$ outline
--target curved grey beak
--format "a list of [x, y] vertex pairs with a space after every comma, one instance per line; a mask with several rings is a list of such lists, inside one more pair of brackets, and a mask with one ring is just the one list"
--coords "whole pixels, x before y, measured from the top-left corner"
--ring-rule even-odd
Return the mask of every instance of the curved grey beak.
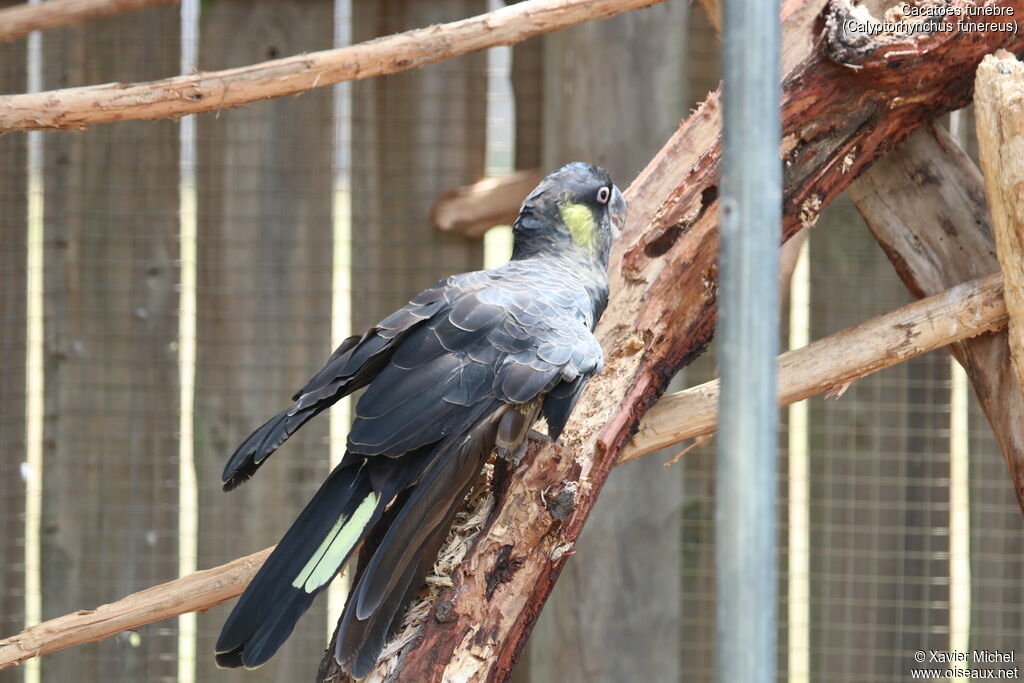
[[613, 191], [611, 200], [609, 206], [609, 215], [611, 222], [613, 235], [615, 239], [619, 238], [627, 216], [627, 205], [623, 195], [617, 186], [613, 186]]

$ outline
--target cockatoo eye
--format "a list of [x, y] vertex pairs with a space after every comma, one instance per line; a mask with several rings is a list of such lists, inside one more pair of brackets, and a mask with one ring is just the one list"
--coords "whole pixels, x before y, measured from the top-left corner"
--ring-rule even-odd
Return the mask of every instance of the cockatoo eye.
[[596, 197], [597, 202], [601, 204], [605, 204], [609, 201], [611, 194], [611, 190], [605, 186], [600, 188], [597, 192]]

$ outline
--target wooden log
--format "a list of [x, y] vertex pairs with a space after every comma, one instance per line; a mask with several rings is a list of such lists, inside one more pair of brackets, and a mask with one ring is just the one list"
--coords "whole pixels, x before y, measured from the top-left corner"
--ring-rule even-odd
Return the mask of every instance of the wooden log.
[[[179, 128], [173, 121], [150, 123], [130, 122], [80, 134], [60, 133], [43, 137], [44, 241], [44, 401], [41, 550], [42, 617], [62, 614], [83, 605], [100, 604], [178, 575], [178, 358], [173, 343], [178, 337]], [[129, 73], [150, 78], [180, 64], [177, 28], [179, 16], [175, 7], [161, 6], [43, 34], [43, 87], [120, 78]], [[88, 646], [74, 653], [57, 654], [40, 663], [42, 680], [156, 680], [177, 675], [177, 625], [169, 622], [124, 639]]]
[[[1002, 297], [1002, 275], [996, 273], [910, 304], [780, 356], [779, 361], [780, 405], [800, 400], [935, 349], [1004, 327], [1008, 316]], [[129, 595], [117, 602], [59, 617], [0, 641], [0, 669], [18, 664], [30, 658], [85, 642], [106, 638], [151, 622], [192, 611], [201, 611], [239, 595], [273, 548]], [[628, 445], [616, 465], [686, 439], [713, 432], [716, 424], [717, 380], [661, 399], [666, 407], [649, 410], [635, 439]], [[571, 548], [550, 545], [543, 550], [548, 554], [571, 552]], [[547, 490], [543, 496], [546, 501], [561, 494], [563, 490]], [[572, 503], [572, 494], [560, 499]]]
[[202, 611], [226, 601], [240, 594], [273, 549], [270, 547], [220, 566], [205, 570], [128, 595], [113, 603], [101, 605], [94, 609], [83, 609], [41, 623], [0, 642], [0, 669], [18, 665], [29, 659], [84, 643], [103, 640], [119, 633], [137, 630], [140, 626], [171, 618], [187, 612]]
[[[719, 106], [713, 95], [682, 127], [626, 192], [632, 210], [613, 268], [612, 298], [598, 331], [606, 352], [606, 372], [591, 383], [559, 448], [552, 446], [529, 451], [509, 487], [499, 494], [496, 510], [456, 574], [455, 586], [440, 597], [445, 607], [444, 623], [427, 620], [422, 637], [405, 652], [398, 674], [412, 680], [459, 678], [465, 680], [501, 679], [510, 673], [522, 644], [576, 541], [599, 490], [646, 408], [654, 403], [675, 371], [702, 351], [715, 325]], [[984, 54], [998, 46], [1024, 49], [1024, 37], [1005, 31], [957, 33], [913, 37], [848, 35], [843, 30], [857, 13], [846, 0], [835, 0], [823, 17], [824, 1], [788, 0], [783, 6], [784, 224], [786, 237], [809, 222], [871, 162], [927, 120], [965, 102], [970, 96], [970, 75]], [[552, 516], [544, 501], [562, 493], [574, 503], [566, 515]], [[506, 567], [510, 544], [517, 570], [498, 572], [506, 582], [488, 591], [486, 577]], [[1022, 0], [990, 3], [1024, 12]]]
[[344, 81], [364, 79], [414, 68], [499, 45], [506, 45], [588, 20], [604, 18], [655, 4], [664, 0], [532, 0], [442, 25], [419, 28], [352, 46], [297, 55], [221, 71], [188, 74], [145, 83], [112, 83], [46, 92], [0, 97], [0, 131], [39, 129], [78, 129], [97, 123], [135, 119], [175, 118], [188, 114], [222, 110], [265, 99], [292, 95]]
[[49, 0], [44, 3], [14, 5], [0, 9], [0, 42], [14, 41], [24, 37], [34, 31], [42, 31], [77, 24], [111, 15], [161, 4], [176, 3], [180, 0]]
[[[197, 204], [196, 377], [194, 408], [194, 452], [198, 489], [198, 567], [214, 566], [278, 541], [328, 474], [328, 426], [326, 418], [307, 425], [278, 457], [271, 458], [254, 480], [228, 494], [221, 490], [221, 474], [226, 460], [244, 437], [287, 404], [288, 397], [320, 366], [330, 347], [332, 298], [332, 94], [328, 88], [303, 97], [273, 100], [197, 120], [196, 200]], [[219, 0], [204, 7], [199, 35], [198, 64], [206, 68], [231, 68], [271, 56], [333, 45], [333, 1]], [[316, 601], [277, 656], [256, 672], [217, 669], [212, 651], [232, 605], [215, 608], [197, 618], [196, 680], [226, 683], [285, 683], [311, 680], [325, 640], [326, 600]]]
[[482, 179], [472, 184], [444, 190], [431, 210], [431, 220], [435, 228], [443, 232], [456, 232], [469, 237], [479, 238], [492, 227], [498, 225], [511, 225], [516, 218], [524, 198], [539, 182], [542, 177], [538, 168], [517, 171], [507, 176]]
[[[1024, 65], [1009, 52], [998, 51], [982, 60], [977, 72], [975, 107], [980, 159], [986, 182], [985, 189], [995, 231], [996, 253], [1006, 280], [1007, 306], [1010, 313], [1009, 334], [1010, 355], [1020, 384], [1024, 385]], [[1019, 495], [1024, 496], [1024, 489], [1019, 489]]]
[[[942, 127], [932, 126], [920, 129], [851, 185], [848, 192], [911, 293], [918, 299], [999, 268], [982, 176], [975, 164]], [[1019, 504], [1024, 510], [1024, 395], [1009, 362], [1010, 344], [1007, 331], [951, 346], [950, 350], [967, 371], [978, 400], [989, 421], [1009, 470]]]

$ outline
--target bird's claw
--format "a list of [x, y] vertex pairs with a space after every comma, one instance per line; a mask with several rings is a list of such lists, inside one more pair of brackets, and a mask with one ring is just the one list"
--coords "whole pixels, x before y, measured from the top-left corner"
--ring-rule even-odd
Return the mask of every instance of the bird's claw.
[[549, 435], [536, 429], [531, 428], [527, 435], [527, 439], [534, 441], [538, 443], [547, 444], [553, 441]]
[[509, 463], [514, 467], [517, 467], [521, 461], [528, 445], [529, 435], [528, 438], [523, 440], [519, 445], [513, 448], [498, 446], [495, 450], [497, 456]]

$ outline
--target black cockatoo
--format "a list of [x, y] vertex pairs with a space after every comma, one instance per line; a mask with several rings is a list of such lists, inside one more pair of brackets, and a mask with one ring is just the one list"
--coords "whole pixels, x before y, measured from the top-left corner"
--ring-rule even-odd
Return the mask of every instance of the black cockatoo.
[[625, 218], [625, 200], [605, 170], [577, 161], [549, 174], [525, 200], [513, 228], [514, 246], [510, 262], [493, 269], [452, 276], [431, 287], [363, 334], [345, 340], [308, 384], [293, 396], [294, 403], [260, 427], [240, 445], [223, 470], [224, 490], [240, 485], [303, 424], [348, 394], [366, 387], [357, 404], [345, 455], [279, 543], [233, 609], [216, 644], [216, 660], [222, 667], [256, 667], [268, 660], [284, 642], [317, 593], [325, 589], [358, 546], [370, 533], [380, 542], [359, 573], [341, 618], [335, 655], [342, 667], [358, 679], [373, 668], [387, 638], [401, 623], [405, 606], [416, 596], [442, 545], [454, 516], [492, 451], [515, 460], [521, 453], [533, 422], [543, 414], [549, 437], [557, 439], [588, 379], [603, 368], [602, 350], [592, 333], [608, 298], [607, 269], [612, 240]]

